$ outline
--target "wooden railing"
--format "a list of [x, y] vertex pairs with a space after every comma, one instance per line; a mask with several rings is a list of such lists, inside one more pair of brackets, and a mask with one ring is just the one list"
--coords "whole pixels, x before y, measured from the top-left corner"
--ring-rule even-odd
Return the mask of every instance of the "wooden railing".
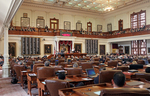
[[68, 31], [66, 32], [72, 32], [72, 36], [80, 37], [91, 38], [106, 38], [106, 39], [110, 38], [114, 38], [125, 37], [132, 36], [143, 35], [150, 34], [150, 25], [146, 25], [146, 28], [142, 31], [136, 32], [132, 32], [131, 33], [130, 28], [125, 29], [121, 32], [118, 31], [118, 30], [110, 32], [93, 32], [89, 33], [87, 32], [83, 32], [83, 34], [80, 34], [80, 32], [76, 30], [67, 30], [61, 29], [54, 31], [56, 30], [50, 30], [49, 28], [50, 32], [46, 32], [42, 31], [44, 30], [44, 28], [40, 28], [40, 29], [35, 28], [36, 32], [32, 31], [31, 32], [29, 31], [20, 31], [20, 27], [14, 27], [17, 29], [13, 30], [9, 30], [9, 34], [14, 35], [33, 35], [48, 36], [60, 36], [60, 31], [64, 32]]

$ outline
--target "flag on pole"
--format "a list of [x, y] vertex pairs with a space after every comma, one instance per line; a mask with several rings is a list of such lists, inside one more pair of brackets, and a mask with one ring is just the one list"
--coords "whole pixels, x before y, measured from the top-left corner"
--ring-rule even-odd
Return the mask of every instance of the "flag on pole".
[[55, 47], [54, 45], [54, 57], [56, 53]]

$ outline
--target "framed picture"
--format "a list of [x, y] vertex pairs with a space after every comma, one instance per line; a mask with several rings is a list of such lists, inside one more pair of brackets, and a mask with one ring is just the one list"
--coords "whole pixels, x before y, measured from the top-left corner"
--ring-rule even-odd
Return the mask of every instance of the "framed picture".
[[81, 53], [82, 53], [82, 44], [80, 43], [75, 43], [74, 46], [76, 53], [77, 51]]
[[150, 46], [148, 49], [148, 53], [150, 53]]
[[97, 25], [97, 32], [102, 32], [102, 25]]
[[50, 44], [45, 44], [44, 47], [44, 54], [51, 54], [52, 52], [52, 45]]
[[8, 47], [9, 51], [9, 56], [11, 53], [13, 57], [16, 57], [16, 42], [9, 42], [9, 49]]
[[129, 54], [129, 46], [125, 46], [125, 54]]
[[82, 28], [82, 23], [77, 22], [76, 25], [76, 30], [81, 30]]
[[70, 30], [71, 28], [71, 22], [69, 21], [64, 21], [64, 29], [66, 30]]
[[112, 24], [110, 23], [108, 24], [107, 25], [107, 31], [110, 32], [112, 31]]

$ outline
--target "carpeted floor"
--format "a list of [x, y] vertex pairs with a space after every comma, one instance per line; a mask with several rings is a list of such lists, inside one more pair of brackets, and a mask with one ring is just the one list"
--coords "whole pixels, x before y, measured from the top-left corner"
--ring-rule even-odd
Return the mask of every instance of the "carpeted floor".
[[30, 96], [28, 95], [27, 94], [20, 85], [21, 84], [11, 84], [11, 79], [10, 78], [6, 78], [5, 80], [5, 78], [1, 78], [0, 81], [0, 96]]

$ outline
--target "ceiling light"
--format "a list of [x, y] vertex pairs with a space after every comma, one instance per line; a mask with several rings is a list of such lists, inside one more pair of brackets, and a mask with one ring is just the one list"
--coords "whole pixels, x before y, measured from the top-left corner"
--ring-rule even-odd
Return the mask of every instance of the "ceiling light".
[[108, 11], [113, 10], [115, 9], [111, 6], [110, 7], [109, 0], [108, 1], [108, 5], [109, 6], [105, 7], [104, 11]]

